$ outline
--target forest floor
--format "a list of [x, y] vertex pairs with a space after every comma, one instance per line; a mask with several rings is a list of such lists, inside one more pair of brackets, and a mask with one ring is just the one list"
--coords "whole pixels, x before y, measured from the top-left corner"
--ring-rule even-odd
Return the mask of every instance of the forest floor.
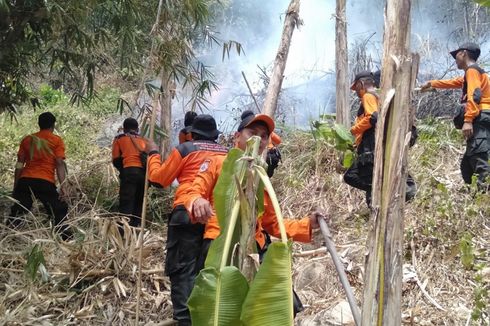
[[[58, 118], [58, 133], [65, 139], [71, 192], [69, 218], [75, 232], [75, 241], [63, 242], [52, 235], [49, 223], [39, 206], [34, 208], [22, 230], [12, 230], [0, 221], [0, 325], [130, 325], [135, 316], [137, 285], [138, 245], [136, 232], [126, 232], [127, 236], [122, 240], [116, 227], [116, 211], [118, 186], [117, 173], [111, 165], [110, 148], [96, 145], [97, 135], [111, 115], [108, 103], [100, 103], [98, 111], [69, 107], [63, 100], [49, 108]], [[429, 119], [419, 123], [420, 136], [418, 142], [410, 151], [410, 171], [419, 186], [415, 200], [405, 205], [404, 275], [402, 311], [405, 325], [489, 325], [490, 243], [490, 196], [476, 193], [475, 187], [465, 187], [459, 172], [459, 161], [464, 149], [462, 137], [446, 120]], [[306, 216], [313, 207], [328, 207], [331, 218], [331, 231], [358, 302], [362, 299], [364, 269], [368, 232], [371, 227], [370, 215], [362, 192], [353, 189], [343, 183], [333, 147], [324, 141], [314, 138], [310, 132], [284, 129], [282, 149], [283, 161], [272, 179], [285, 216], [295, 218]], [[296, 325], [349, 325], [349, 312], [345, 305], [345, 296], [330, 256], [322, 248], [324, 244], [321, 234], [317, 230], [311, 244], [294, 243], [294, 286], [306, 309], [296, 317]], [[151, 189], [149, 208], [150, 224], [144, 236], [142, 293], [140, 320], [149, 325], [156, 325], [171, 317], [169, 282], [163, 271], [166, 236], [166, 216], [170, 208], [173, 190]], [[36, 116], [40, 113], [27, 110], [12, 123], [6, 119], [0, 123], [0, 194], [0, 213], [6, 217], [12, 202], [10, 197], [17, 146], [23, 136], [36, 131]], [[37, 272], [34, 266], [42, 257], [45, 268]]]

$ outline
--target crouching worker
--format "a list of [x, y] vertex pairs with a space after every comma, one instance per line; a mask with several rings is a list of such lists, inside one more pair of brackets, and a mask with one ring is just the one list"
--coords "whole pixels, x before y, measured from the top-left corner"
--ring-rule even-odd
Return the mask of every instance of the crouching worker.
[[[344, 175], [344, 181], [351, 186], [366, 192], [366, 201], [368, 206], [371, 207], [371, 199], [375, 145], [375, 127], [377, 120], [377, 112], [379, 104], [379, 97], [376, 91], [376, 77], [369, 71], [360, 71], [355, 77], [351, 90], [355, 91], [361, 102], [354, 125], [351, 129], [351, 132], [355, 138], [355, 146], [357, 149], [357, 157], [351, 166]], [[416, 185], [412, 177], [408, 175], [406, 184], [407, 184], [405, 200], [410, 200], [415, 196], [416, 190]], [[415, 142], [416, 134], [416, 130], [413, 126], [411, 145]]]
[[[204, 238], [201, 257], [197, 265], [198, 271], [203, 268], [210, 244], [220, 233], [218, 221], [213, 208], [213, 190], [220, 174], [225, 156], [220, 156], [205, 160], [192, 186], [186, 194], [185, 206], [189, 213], [193, 222], [205, 225]], [[275, 126], [274, 122], [269, 116], [262, 114], [255, 115], [252, 111], [245, 111], [241, 117], [241, 122], [235, 135], [235, 147], [245, 151], [247, 140], [254, 135], [261, 138], [259, 154], [264, 151], [269, 143], [269, 138]], [[270, 234], [276, 237], [280, 237], [279, 224], [270, 198], [266, 190], [264, 196], [264, 211], [262, 216], [257, 219], [255, 237], [259, 253], [265, 251], [267, 242], [266, 233]], [[324, 216], [323, 211], [317, 210], [309, 216], [302, 219], [288, 219], [284, 221], [288, 238], [302, 242], [311, 242], [312, 229], [319, 228], [318, 217]], [[294, 307], [296, 312], [301, 311], [302, 305], [296, 296]]]
[[[53, 219], [55, 230], [64, 241], [72, 235], [67, 226], [63, 226], [62, 224], [66, 217], [68, 210], [68, 206], [64, 200], [67, 196], [65, 179], [66, 173], [64, 160], [65, 158], [65, 146], [62, 138], [54, 134], [56, 118], [51, 112], [46, 112], [39, 115], [38, 120], [40, 131], [31, 135], [25, 137], [22, 141], [19, 148], [15, 170], [13, 198], [18, 201], [11, 209], [11, 217], [9, 217], [8, 222], [12, 227], [16, 227], [22, 224], [22, 220], [17, 217], [31, 208], [33, 203], [32, 195], [42, 203], [48, 213]], [[55, 177], [55, 170], [60, 186], [60, 193], [57, 192]]]
[[173, 210], [168, 220], [167, 251], [165, 265], [165, 274], [170, 277], [171, 287], [171, 298], [173, 306], [173, 318], [178, 321], [180, 325], [191, 325], [189, 311], [187, 307], [187, 301], [191, 293], [197, 273], [195, 264], [200, 254], [204, 231], [204, 224], [192, 224], [184, 206], [184, 195], [192, 184], [196, 176], [206, 159], [218, 157], [225, 157], [228, 151], [224, 146], [216, 143], [219, 133], [215, 120], [211, 115], [203, 114], [195, 117], [188, 131], [193, 140], [186, 141], [174, 148], [166, 161], [161, 164], [161, 158], [158, 152], [158, 148], [153, 142], [149, 142], [147, 149], [149, 156], [148, 162], [149, 166], [149, 181], [153, 184], [157, 184], [163, 187], [169, 186], [176, 178], [180, 185], [176, 190], [173, 205]]
[[115, 137], [112, 147], [112, 154], [113, 164], [119, 171], [120, 182], [119, 197], [119, 213], [130, 216], [129, 225], [137, 228], [141, 222], [142, 207], [143, 203], [145, 179], [146, 157], [145, 149], [146, 143], [143, 137], [139, 136], [139, 126], [137, 121], [133, 118], [126, 118], [123, 123], [123, 133]]

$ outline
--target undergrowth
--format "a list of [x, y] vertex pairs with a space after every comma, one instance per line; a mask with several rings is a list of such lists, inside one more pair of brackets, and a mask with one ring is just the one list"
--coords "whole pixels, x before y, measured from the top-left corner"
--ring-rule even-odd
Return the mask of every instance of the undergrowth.
[[[101, 92], [99, 101], [90, 108], [70, 107], [67, 99], [54, 91], [46, 90], [48, 99], [43, 110], [24, 109], [13, 123], [4, 115], [0, 124], [0, 176], [1, 192], [0, 209], [4, 216], [12, 202], [5, 196], [11, 193], [16, 151], [23, 136], [37, 131], [37, 117], [44, 109], [53, 112], [58, 119], [57, 132], [65, 140], [70, 186], [70, 220], [77, 232], [75, 243], [67, 246], [54, 241], [44, 215], [35, 208], [25, 229], [14, 233], [1, 224], [0, 281], [0, 299], [0, 314], [24, 324], [33, 323], [44, 316], [54, 324], [69, 322], [86, 324], [114, 322], [124, 324], [134, 311], [135, 295], [135, 242], [121, 243], [111, 225], [117, 208], [118, 186], [117, 173], [112, 166], [110, 148], [99, 148], [94, 141], [106, 118], [114, 113], [117, 90]], [[488, 194], [479, 194], [474, 186], [464, 186], [459, 170], [459, 162], [464, 150], [462, 136], [447, 120], [426, 119], [418, 123], [419, 141], [409, 152], [409, 170], [419, 186], [415, 200], [405, 206], [405, 263], [413, 265], [424, 288], [446, 311], [435, 308], [415, 285], [404, 288], [402, 312], [414, 324], [429, 324], [464, 325], [468, 317], [481, 324], [488, 322], [490, 242], [490, 200]], [[371, 223], [363, 193], [344, 184], [342, 178], [343, 169], [333, 145], [314, 138], [311, 132], [285, 129], [281, 149], [283, 161], [272, 178], [284, 215], [291, 218], [305, 217], [314, 206], [328, 207], [332, 218], [331, 227], [335, 243], [343, 248], [343, 256], [358, 302], [362, 295], [362, 283], [367, 235]], [[145, 253], [144, 270], [156, 272], [147, 275], [144, 281], [143, 312], [147, 322], [170, 316], [168, 281], [163, 274], [166, 217], [171, 209], [173, 191], [151, 188], [148, 210], [150, 214], [150, 232], [144, 237], [149, 245]], [[331, 292], [325, 294], [325, 284], [338, 282], [332, 266], [321, 273], [324, 286], [298, 291], [308, 309], [298, 316], [298, 321], [334, 305], [344, 297], [342, 291], [329, 287]], [[23, 271], [31, 252], [42, 253], [49, 278], [47, 282]], [[318, 234], [313, 245], [295, 245], [296, 251], [311, 249], [323, 244]], [[296, 269], [309, 263], [308, 258], [296, 258]], [[328, 265], [328, 257], [321, 262]]]

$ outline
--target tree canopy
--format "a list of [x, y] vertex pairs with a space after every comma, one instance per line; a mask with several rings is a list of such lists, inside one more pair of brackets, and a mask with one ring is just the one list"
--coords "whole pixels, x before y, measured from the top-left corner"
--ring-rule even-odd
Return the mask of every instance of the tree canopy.
[[[184, 77], [183, 84], [192, 85], [201, 93], [213, 86], [207, 68], [198, 62], [195, 53], [196, 44], [220, 42], [214, 37], [210, 25], [211, 13], [222, 9], [217, 1], [191, 0], [161, 0], [119, 0], [109, 1], [89, 0], [81, 2], [74, 0], [52, 0], [48, 1], [34, 0], [15, 1], [11, 0], [0, 0], [0, 112], [8, 111], [15, 112], [17, 106], [30, 100], [33, 104], [37, 103], [33, 95], [33, 81], [40, 79], [48, 80], [55, 88], [61, 86], [72, 94], [72, 103], [87, 102], [94, 94], [94, 83], [96, 71], [117, 71], [127, 78], [140, 77], [148, 72], [154, 75], [164, 68], [173, 79]], [[157, 7], [161, 13], [159, 21], [155, 23]], [[155, 55], [150, 59], [152, 44]], [[197, 82], [205, 79], [203, 84]]]

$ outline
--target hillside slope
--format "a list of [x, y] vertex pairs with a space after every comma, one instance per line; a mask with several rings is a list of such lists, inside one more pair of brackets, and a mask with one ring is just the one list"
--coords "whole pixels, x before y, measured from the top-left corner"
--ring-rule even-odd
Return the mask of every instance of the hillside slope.
[[[36, 208], [26, 217], [28, 224], [16, 232], [0, 224], [0, 324], [17, 325], [99, 325], [127, 325], [134, 316], [136, 297], [137, 240], [135, 232], [125, 239], [121, 239], [115, 225], [114, 214], [118, 188], [117, 174], [110, 164], [110, 149], [95, 146], [95, 137], [109, 111], [100, 114], [65, 106], [66, 102], [61, 102], [51, 109], [59, 118], [59, 133], [66, 139], [69, 176], [71, 191], [69, 220], [76, 230], [76, 241], [63, 243], [52, 237], [46, 217]], [[490, 196], [477, 194], [474, 188], [464, 186], [459, 173], [459, 160], [463, 150], [461, 137], [447, 121], [427, 120], [419, 124], [420, 136], [418, 144], [410, 151], [410, 171], [419, 186], [416, 198], [406, 206], [404, 263], [411, 265], [412, 276], [416, 273], [419, 283], [411, 281], [403, 285], [403, 318], [407, 325], [470, 325], [469, 319], [478, 306], [487, 313], [490, 306], [488, 294], [490, 257]], [[362, 284], [367, 234], [370, 227], [369, 213], [362, 193], [345, 185], [338, 170], [336, 155], [331, 146], [302, 131], [285, 131], [282, 148], [283, 162], [272, 179], [286, 217], [303, 217], [315, 206], [328, 207], [332, 218], [331, 226], [334, 240], [341, 255], [358, 301], [362, 298]], [[298, 325], [335, 325], [335, 319], [330, 310], [345, 298], [330, 257], [321, 250], [311, 251], [323, 245], [321, 234], [317, 233], [313, 244], [295, 244], [294, 271], [295, 287], [306, 308], [296, 319]], [[165, 216], [169, 212], [172, 192], [152, 189], [150, 202], [151, 222], [145, 238], [143, 273], [142, 320], [153, 326], [171, 316], [168, 279], [164, 276], [163, 267], [166, 228]], [[39, 112], [27, 112], [18, 117], [19, 124], [1, 121], [0, 144], [2, 165], [0, 172], [1, 190], [0, 209], [3, 217], [8, 213], [16, 148], [22, 136], [35, 131], [35, 118]], [[42, 273], [31, 279], [26, 271], [37, 262], [30, 253], [35, 246], [42, 251], [46, 265], [45, 281], [40, 278]], [[476, 317], [475, 325], [488, 323], [488, 314]]]

